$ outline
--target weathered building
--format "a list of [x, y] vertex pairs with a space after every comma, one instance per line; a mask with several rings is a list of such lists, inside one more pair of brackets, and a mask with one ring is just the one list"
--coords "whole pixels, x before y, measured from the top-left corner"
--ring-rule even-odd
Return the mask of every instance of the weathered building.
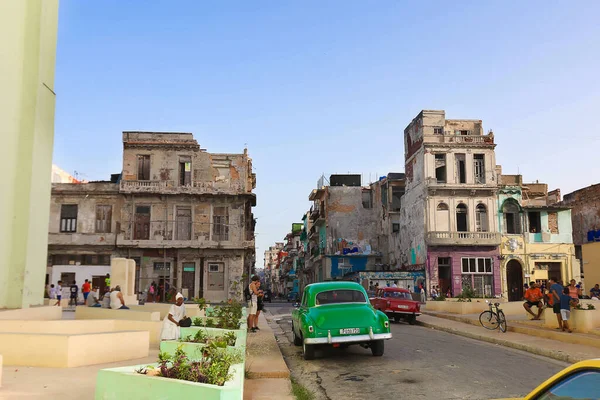
[[280, 242], [276, 242], [274, 246], [270, 246], [268, 250], [265, 250], [264, 255], [264, 270], [266, 287], [269, 289], [273, 289], [276, 285], [275, 282], [279, 282], [279, 272], [277, 268], [276, 268], [279, 251], [283, 250], [284, 243]]
[[499, 254], [500, 235], [498, 230], [497, 209], [497, 180], [493, 133], [484, 134], [482, 120], [447, 120], [444, 111], [422, 110], [404, 130], [405, 154], [406, 191], [403, 197], [400, 219], [401, 257], [400, 263], [413, 270], [427, 270], [427, 291], [438, 284], [445, 293], [449, 289], [455, 296], [468, 286], [480, 295], [496, 295], [501, 293]]
[[572, 211], [571, 215], [573, 231], [573, 240], [575, 247], [575, 253], [581, 264], [584, 284], [587, 292], [595, 284], [600, 283], [600, 184], [595, 184], [565, 195], [561, 204], [570, 207]]
[[502, 235], [502, 242], [500, 247], [502, 274], [502, 295], [510, 301], [520, 301], [523, 297], [523, 286], [525, 282], [535, 281], [543, 284], [550, 278], [556, 278], [565, 282], [573, 278], [579, 281], [579, 264], [574, 256], [574, 247], [572, 242], [571, 210], [566, 206], [558, 204], [561, 193], [557, 190], [549, 192], [547, 184], [539, 183], [523, 183], [522, 175], [502, 175], [498, 166], [499, 185], [498, 196], [498, 221]]
[[[245, 150], [243, 154], [214, 154], [202, 149], [191, 133], [123, 132], [123, 171], [116, 183], [62, 184], [53, 185], [50, 223], [49, 266], [67, 279], [81, 271], [81, 266], [97, 262], [105, 266], [107, 255], [126, 257], [136, 260], [136, 291], [144, 291], [153, 281], [160, 285], [167, 284], [187, 292], [189, 297], [204, 297], [210, 301], [224, 301], [241, 292], [232, 283], [250, 274], [254, 266], [254, 220], [251, 208], [257, 203], [253, 191], [256, 183], [251, 160]], [[97, 268], [90, 278], [97, 278], [104, 271]]]
[[304, 269], [304, 282], [309, 283], [340, 279], [344, 279], [346, 275], [356, 271], [375, 270], [377, 265], [382, 263], [382, 255], [380, 251], [378, 217], [377, 212], [374, 207], [373, 192], [372, 188], [361, 186], [361, 175], [330, 175], [330, 185], [326, 186], [321, 182], [316, 189], [311, 192], [309, 199], [313, 204], [308, 217], [307, 227], [310, 226], [307, 235], [308, 247]]

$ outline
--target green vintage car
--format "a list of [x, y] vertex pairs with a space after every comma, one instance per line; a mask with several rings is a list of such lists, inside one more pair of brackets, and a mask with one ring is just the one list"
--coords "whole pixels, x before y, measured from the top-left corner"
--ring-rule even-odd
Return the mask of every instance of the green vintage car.
[[357, 283], [339, 281], [310, 284], [305, 287], [301, 302], [292, 313], [292, 328], [295, 346], [303, 346], [304, 359], [308, 360], [314, 358], [316, 346], [346, 347], [353, 344], [358, 344], [365, 348], [370, 348], [374, 356], [382, 356], [384, 352], [384, 340], [392, 338], [388, 318], [383, 312], [376, 310], [371, 306], [365, 289]]

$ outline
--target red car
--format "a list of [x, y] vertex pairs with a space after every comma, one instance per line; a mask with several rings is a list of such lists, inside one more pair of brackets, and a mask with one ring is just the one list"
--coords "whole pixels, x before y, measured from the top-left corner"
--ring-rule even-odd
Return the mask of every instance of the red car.
[[416, 323], [416, 317], [420, 315], [420, 303], [413, 300], [411, 294], [407, 289], [387, 287], [377, 290], [374, 297], [370, 299], [371, 304], [374, 308], [383, 312], [391, 319], [393, 318], [396, 323], [403, 319], [413, 325]]

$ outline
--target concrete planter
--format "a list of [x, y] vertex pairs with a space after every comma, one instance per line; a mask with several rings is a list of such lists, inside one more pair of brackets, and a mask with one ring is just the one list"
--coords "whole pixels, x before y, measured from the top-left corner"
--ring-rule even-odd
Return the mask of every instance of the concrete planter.
[[230, 373], [234, 376], [223, 386], [219, 386], [185, 381], [167, 378], [142, 375], [135, 372], [138, 368], [147, 366], [130, 366], [117, 368], [103, 369], [98, 372], [95, 396], [95, 400], [110, 400], [119, 399], [136, 400], [180, 398], [185, 399], [220, 400], [243, 400], [244, 364], [237, 364], [230, 367]]
[[184, 338], [188, 336], [194, 336], [198, 330], [202, 329], [203, 330], [209, 330], [209, 332], [215, 332], [215, 335], [221, 335], [228, 332], [234, 332], [238, 340], [242, 340], [245, 347], [247, 335], [247, 323], [242, 323], [239, 330], [230, 330], [218, 328], [214, 328], [198, 327], [194, 326], [186, 328], [182, 327], [180, 330], [180, 338]]
[[[202, 358], [202, 349], [207, 345], [202, 343], [171, 341], [162, 341], [160, 344], [160, 351], [170, 354], [174, 354], [176, 350], [180, 347], [190, 359], [196, 360]], [[236, 333], [236, 341], [234, 346], [227, 346], [227, 351], [232, 353], [239, 352], [245, 359], [246, 336]], [[214, 337], [222, 335], [229, 331], [216, 328], [204, 328], [209, 336]], [[184, 339], [187, 335], [182, 335]], [[185, 330], [190, 328], [181, 328]]]
[[[578, 310], [572, 308], [569, 321], [569, 327], [579, 333], [588, 333], [600, 327], [600, 309], [590, 310]], [[551, 328], [553, 329], [558, 327], [557, 319], [551, 308], [547, 308], [544, 312], [544, 327]]]
[[438, 312], [450, 313], [457, 314], [474, 314], [479, 313], [485, 310], [489, 307], [485, 300], [481, 299], [473, 299], [472, 302], [444, 301], [428, 301], [423, 309], [427, 311]]

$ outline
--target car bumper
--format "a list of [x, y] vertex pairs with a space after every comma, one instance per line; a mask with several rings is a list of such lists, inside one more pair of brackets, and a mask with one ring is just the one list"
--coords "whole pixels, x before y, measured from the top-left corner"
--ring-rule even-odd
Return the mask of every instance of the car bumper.
[[395, 314], [406, 315], [413, 315], [418, 316], [422, 314], [420, 312], [416, 312], [405, 310], [402, 311], [398, 310], [389, 309], [384, 311], [387, 314], [392, 314], [397, 315]]
[[383, 333], [381, 334], [369, 334], [357, 335], [335, 336], [331, 336], [319, 338], [308, 338], [304, 339], [304, 344], [325, 344], [344, 343], [367, 342], [377, 340], [384, 340], [393, 338], [391, 333]]

